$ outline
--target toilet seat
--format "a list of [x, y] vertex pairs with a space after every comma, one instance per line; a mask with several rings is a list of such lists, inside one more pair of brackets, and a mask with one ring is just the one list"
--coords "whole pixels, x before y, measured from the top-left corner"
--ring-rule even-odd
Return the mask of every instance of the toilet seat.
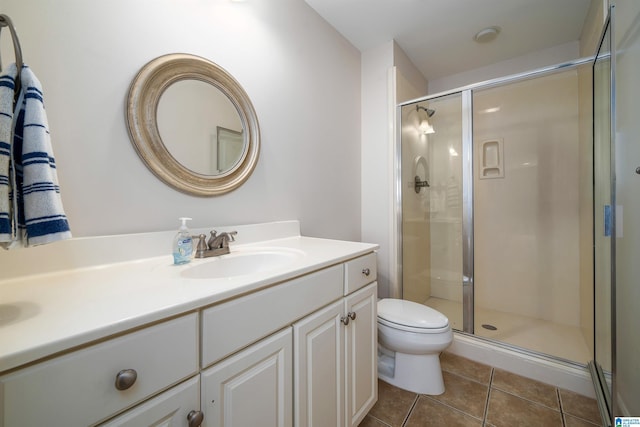
[[410, 301], [398, 299], [393, 299], [387, 298], [379, 301], [377, 306], [378, 312], [378, 322], [389, 327], [405, 331], [425, 334], [445, 332], [449, 329], [449, 325], [448, 318], [441, 313], [427, 306]]

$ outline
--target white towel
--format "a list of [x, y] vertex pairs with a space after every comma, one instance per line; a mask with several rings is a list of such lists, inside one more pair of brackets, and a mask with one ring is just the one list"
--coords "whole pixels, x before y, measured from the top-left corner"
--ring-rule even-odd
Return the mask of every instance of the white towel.
[[17, 239], [16, 226], [14, 219], [12, 187], [11, 154], [13, 119], [13, 107], [16, 71], [16, 64], [11, 64], [4, 73], [0, 74], [0, 244], [7, 244]]
[[18, 102], [20, 109], [14, 120], [13, 154], [17, 200], [17, 221], [21, 241], [23, 246], [33, 246], [71, 238], [69, 226], [62, 204], [58, 182], [55, 162], [51, 145], [41, 86], [39, 81], [27, 66], [23, 66], [21, 73], [21, 93]]

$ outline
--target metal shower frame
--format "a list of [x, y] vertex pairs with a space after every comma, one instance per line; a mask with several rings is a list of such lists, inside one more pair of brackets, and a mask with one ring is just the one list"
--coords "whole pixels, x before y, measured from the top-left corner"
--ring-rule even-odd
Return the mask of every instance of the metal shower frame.
[[396, 107], [396, 128], [394, 146], [394, 222], [395, 233], [398, 239], [394, 257], [397, 268], [396, 277], [392, 278], [390, 285], [391, 296], [395, 298], [403, 298], [402, 283], [403, 266], [402, 241], [402, 193], [403, 189], [401, 169], [402, 149], [402, 107], [451, 95], [461, 94], [462, 100], [462, 182], [463, 192], [462, 196], [463, 204], [462, 231], [463, 253], [463, 332], [474, 334], [474, 284], [473, 219], [473, 113], [472, 96], [474, 90], [480, 90], [543, 76], [575, 68], [593, 63], [594, 57], [590, 56], [534, 70], [480, 82], [454, 89], [399, 103]]

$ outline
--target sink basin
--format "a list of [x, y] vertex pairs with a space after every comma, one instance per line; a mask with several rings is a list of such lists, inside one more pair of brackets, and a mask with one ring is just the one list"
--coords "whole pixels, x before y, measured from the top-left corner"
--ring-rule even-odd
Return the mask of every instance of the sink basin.
[[295, 251], [273, 250], [266, 250], [262, 251], [237, 252], [201, 261], [197, 259], [180, 273], [182, 277], [196, 279], [207, 279], [226, 278], [267, 272], [281, 268], [291, 263], [300, 257], [302, 254]]

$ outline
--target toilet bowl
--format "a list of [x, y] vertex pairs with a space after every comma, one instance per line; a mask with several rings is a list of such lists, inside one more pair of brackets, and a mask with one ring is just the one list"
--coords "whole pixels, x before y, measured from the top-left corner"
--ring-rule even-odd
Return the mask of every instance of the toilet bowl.
[[420, 394], [438, 395], [444, 393], [444, 384], [438, 355], [452, 343], [453, 335], [447, 317], [432, 308], [413, 302], [404, 300], [387, 298], [379, 301], [377, 306], [378, 312], [378, 336], [379, 350], [378, 377], [383, 380], [397, 387]]

